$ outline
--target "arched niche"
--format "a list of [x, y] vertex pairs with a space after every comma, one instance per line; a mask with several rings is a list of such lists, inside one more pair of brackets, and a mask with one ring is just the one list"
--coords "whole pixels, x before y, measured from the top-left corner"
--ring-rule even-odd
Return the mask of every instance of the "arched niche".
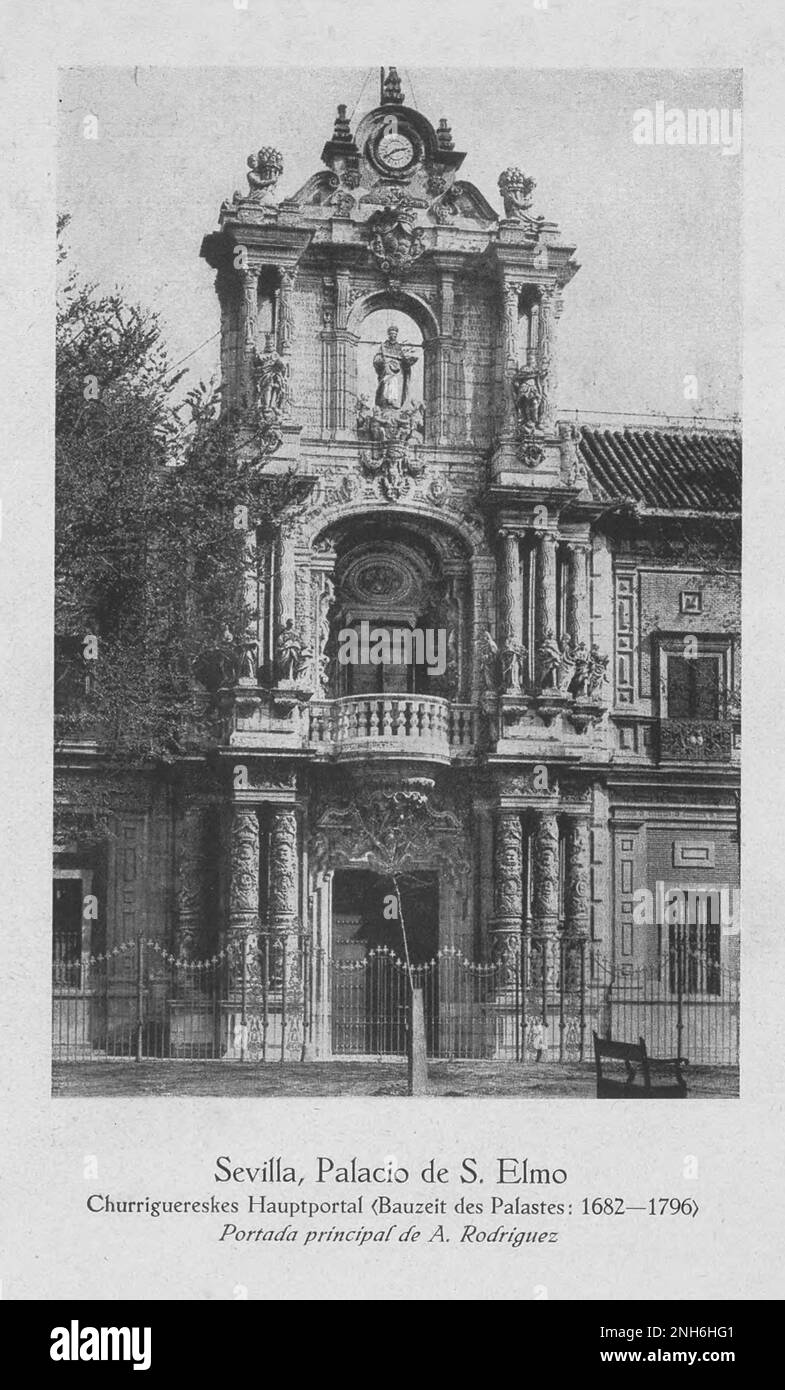
[[394, 310], [412, 319], [420, 331], [424, 343], [430, 341], [439, 336], [440, 329], [438, 321], [433, 311], [425, 300], [413, 293], [400, 290], [385, 289], [371, 292], [357, 299], [351, 308], [347, 324], [349, 331], [360, 338], [363, 321], [371, 314], [381, 310]]
[[368, 344], [372, 346], [371, 359], [384, 340], [386, 332], [378, 333], [372, 345], [365, 324], [372, 316], [384, 328], [386, 314], [393, 323], [399, 315], [402, 322], [414, 325], [413, 339], [422, 349], [417, 355], [421, 363], [422, 381], [410, 394], [410, 398], [424, 405], [425, 421], [425, 440], [430, 443], [438, 442], [443, 434], [444, 404], [441, 399], [443, 374], [439, 371], [439, 356], [441, 349], [440, 323], [430, 305], [416, 293], [388, 288], [372, 292], [355, 301], [349, 316], [349, 328], [355, 347], [354, 363], [347, 363], [347, 388], [355, 399], [360, 395], [368, 396], [373, 404], [377, 381], [368, 378]]
[[357, 395], [372, 404], [376, 403], [380, 388], [379, 379], [374, 367], [374, 360], [381, 344], [385, 342], [391, 329], [395, 331], [398, 344], [414, 358], [400, 380], [401, 405], [424, 404], [424, 372], [423, 353], [424, 341], [421, 329], [411, 315], [399, 309], [386, 306], [370, 311], [363, 320], [357, 342]]
[[[467, 699], [470, 687], [474, 589], [471, 545], [444, 525], [436, 527], [415, 516], [370, 513], [352, 518], [344, 517], [322, 528], [312, 542], [314, 615], [316, 619], [318, 658], [322, 674], [321, 694], [334, 698], [353, 694], [428, 693], [459, 701]], [[424, 669], [384, 670], [347, 671], [338, 658], [342, 634], [353, 628], [358, 632], [363, 621], [372, 628], [408, 629], [432, 634], [427, 643], [431, 655], [443, 652], [445, 671], [430, 676]], [[379, 690], [372, 690], [377, 673]], [[324, 582], [329, 565], [329, 584]]]

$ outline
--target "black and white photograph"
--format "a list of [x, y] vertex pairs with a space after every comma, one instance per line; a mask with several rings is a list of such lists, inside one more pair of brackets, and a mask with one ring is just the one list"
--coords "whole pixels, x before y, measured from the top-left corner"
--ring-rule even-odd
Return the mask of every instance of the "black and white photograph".
[[[739, 74], [417, 72], [385, 66], [344, 74], [209, 71], [203, 83], [161, 70], [62, 73], [57, 403], [54, 868], [52, 1057], [56, 1093], [370, 1094], [713, 1097], [738, 1095], [741, 432], [739, 419], [741, 96]], [[244, 171], [242, 186], [210, 206], [223, 168]], [[483, 103], [496, 100], [500, 119], [482, 122]], [[206, 122], [217, 144], [193, 139]]]
[[781, 535], [785, 534], [784, 15], [773, 0], [550, 0], [422, 1], [273, 0], [7, 0], [0, 106], [3, 194], [0, 500], [0, 902], [0, 1315], [29, 1375], [222, 1379], [272, 1367], [249, 1304], [275, 1301], [536, 1303], [523, 1364], [531, 1376], [603, 1373], [606, 1366], [775, 1363], [785, 1241], [782, 1176], [785, 938]]

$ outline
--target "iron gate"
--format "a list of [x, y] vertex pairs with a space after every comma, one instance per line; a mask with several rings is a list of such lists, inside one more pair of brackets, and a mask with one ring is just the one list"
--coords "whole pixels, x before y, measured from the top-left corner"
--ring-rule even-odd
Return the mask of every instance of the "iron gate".
[[[281, 939], [263, 931], [238, 954], [225, 949], [200, 962], [177, 958], [155, 941], [139, 938], [96, 957], [56, 957], [53, 969], [53, 1058], [62, 1061], [163, 1058], [256, 1061], [288, 1061], [332, 1056], [394, 1058], [405, 1056], [410, 989], [408, 966], [387, 947], [371, 948], [360, 961], [333, 961], [302, 936], [281, 951]], [[628, 1042], [643, 1036], [652, 1056], [684, 1056], [694, 1064], [739, 1064], [739, 982], [737, 973], [713, 963], [710, 970], [683, 944], [642, 970], [610, 964], [589, 944], [529, 936], [518, 951], [491, 962], [472, 960], [458, 948], [444, 948], [429, 962], [412, 966], [411, 984], [423, 991], [428, 1056], [439, 1059], [481, 1059], [524, 1062], [585, 1060], [591, 1057], [591, 1032]]]

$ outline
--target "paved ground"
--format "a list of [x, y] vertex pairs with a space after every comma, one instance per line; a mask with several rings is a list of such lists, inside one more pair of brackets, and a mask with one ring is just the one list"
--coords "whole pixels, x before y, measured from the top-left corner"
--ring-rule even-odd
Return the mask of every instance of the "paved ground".
[[[337, 1061], [310, 1063], [250, 1064], [194, 1061], [182, 1062], [134, 1062], [108, 1061], [53, 1065], [53, 1095], [79, 1097], [154, 1095], [161, 1096], [324, 1096], [347, 1095], [388, 1096], [407, 1095], [406, 1068], [404, 1063], [365, 1061]], [[508, 1096], [548, 1098], [594, 1098], [594, 1064], [433, 1062], [429, 1066], [429, 1091], [437, 1096]], [[688, 1069], [689, 1096], [696, 1098], [735, 1098], [739, 1092], [739, 1073], [736, 1067], [693, 1067]]]

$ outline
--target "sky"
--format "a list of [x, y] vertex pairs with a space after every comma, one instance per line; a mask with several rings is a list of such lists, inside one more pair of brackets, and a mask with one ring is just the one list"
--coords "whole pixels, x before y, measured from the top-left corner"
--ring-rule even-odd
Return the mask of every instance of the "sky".
[[[581, 268], [566, 290], [558, 338], [558, 412], [730, 416], [740, 409], [741, 321], [740, 286], [742, 155], [723, 155], [717, 146], [636, 145], [634, 113], [663, 100], [667, 108], [741, 108], [741, 75], [724, 71], [399, 69], [407, 104], [419, 108], [435, 125], [443, 115], [449, 119], [457, 149], [467, 153], [458, 177], [471, 181], [500, 212], [499, 172], [512, 163], [537, 180], [532, 211], [557, 223]], [[216, 228], [220, 203], [236, 189], [246, 192], [246, 157], [268, 143], [284, 154], [279, 197], [292, 195], [321, 166], [321, 147], [331, 134], [337, 103], [346, 103], [353, 123], [378, 102], [378, 69], [194, 68], [66, 69], [60, 73], [57, 207], [71, 216], [67, 240], [72, 268], [104, 290], [119, 286], [129, 299], [160, 313], [171, 360], [188, 367], [188, 385], [218, 375], [218, 308], [213, 273], [199, 255], [202, 236]], [[97, 139], [84, 138], [86, 115], [97, 116]], [[685, 399], [685, 377], [697, 378], [697, 400]]]

